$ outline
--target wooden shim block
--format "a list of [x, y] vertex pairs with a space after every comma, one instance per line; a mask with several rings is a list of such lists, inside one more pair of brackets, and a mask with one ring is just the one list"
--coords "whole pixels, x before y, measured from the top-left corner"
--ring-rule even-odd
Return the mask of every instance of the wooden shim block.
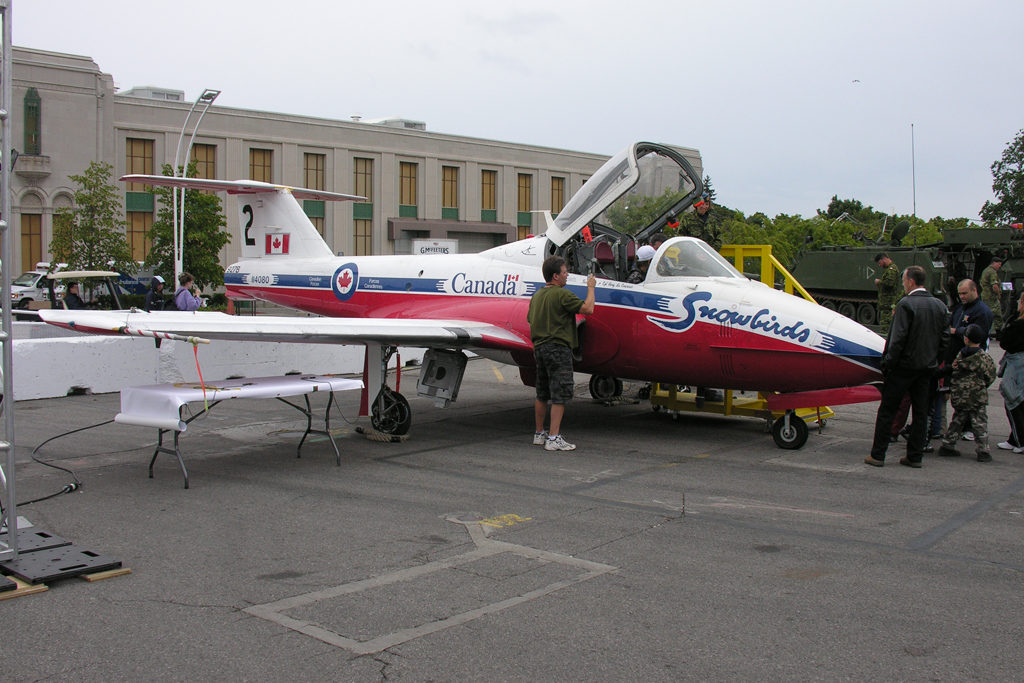
[[89, 582], [94, 582], [119, 576], [126, 575], [131, 573], [131, 568], [122, 567], [101, 572], [80, 575], [81, 578]]
[[38, 593], [45, 592], [49, 589], [45, 584], [30, 584], [14, 576], [8, 576], [7, 578], [14, 581], [17, 585], [17, 589], [0, 593], [0, 600], [5, 600], [11, 598]]

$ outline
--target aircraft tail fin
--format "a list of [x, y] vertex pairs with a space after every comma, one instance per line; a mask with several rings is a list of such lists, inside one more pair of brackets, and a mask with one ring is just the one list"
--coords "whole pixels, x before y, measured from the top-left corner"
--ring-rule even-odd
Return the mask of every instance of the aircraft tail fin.
[[543, 234], [549, 235], [549, 239], [558, 229], [555, 226], [555, 222], [551, 214], [550, 210], [535, 210], [531, 213], [542, 213], [545, 223], [545, 231]]
[[243, 242], [241, 249], [242, 258], [307, 258], [330, 257], [333, 253], [305, 213], [298, 200], [323, 201], [365, 201], [364, 197], [278, 185], [256, 181], [228, 181], [133, 174], [122, 177], [121, 181], [211, 191], [222, 191], [238, 196], [238, 209]]

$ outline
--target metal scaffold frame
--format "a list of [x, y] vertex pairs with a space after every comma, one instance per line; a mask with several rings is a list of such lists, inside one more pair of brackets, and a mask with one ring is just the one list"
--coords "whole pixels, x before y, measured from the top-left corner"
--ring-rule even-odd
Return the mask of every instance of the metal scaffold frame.
[[12, 57], [11, 0], [0, 0], [0, 20], [2, 24], [2, 71], [0, 75], [0, 119], [2, 140], [0, 156], [0, 236], [2, 243], [0, 254], [2, 261], [2, 330], [0, 336], [2, 351], [3, 394], [0, 398], [0, 411], [3, 415], [4, 431], [3, 438], [0, 442], [0, 450], [5, 456], [5, 463], [0, 469], [0, 477], [4, 490], [4, 512], [1, 526], [7, 525], [6, 543], [0, 542], [0, 561], [16, 559], [18, 555], [18, 540], [15, 474], [15, 450], [13, 398], [13, 377], [12, 373], [13, 345], [11, 299], [12, 238], [9, 223], [11, 212], [10, 189], [11, 154]]

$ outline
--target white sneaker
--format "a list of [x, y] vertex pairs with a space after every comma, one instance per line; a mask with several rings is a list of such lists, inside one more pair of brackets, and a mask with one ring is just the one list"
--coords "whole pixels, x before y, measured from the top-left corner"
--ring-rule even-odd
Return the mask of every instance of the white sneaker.
[[547, 430], [539, 432], [535, 432], [533, 440], [533, 445], [544, 445], [547, 438], [548, 434]]
[[570, 451], [575, 449], [576, 445], [566, 442], [559, 433], [558, 435], [546, 437], [545, 450], [550, 451]]
[[1024, 453], [1024, 447], [1015, 447], [1012, 449], [1014, 454], [1019, 454]]
[[1001, 442], [997, 444], [997, 448], [1004, 450], [1013, 450], [1016, 448], [1008, 442]]
[[975, 439], [975, 435], [971, 432], [964, 432], [962, 435], [962, 439], [968, 441], [974, 441]]

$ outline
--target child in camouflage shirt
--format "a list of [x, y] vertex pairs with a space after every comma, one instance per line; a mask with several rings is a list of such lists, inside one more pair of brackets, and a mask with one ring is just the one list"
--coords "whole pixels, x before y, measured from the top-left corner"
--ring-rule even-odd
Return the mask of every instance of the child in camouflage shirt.
[[985, 340], [985, 334], [977, 324], [967, 325], [964, 340], [966, 345], [957, 356], [952, 365], [951, 404], [955, 411], [938, 453], [941, 456], [961, 456], [955, 447], [960, 438], [963, 427], [968, 419], [973, 427], [978, 462], [991, 462], [992, 458], [989, 449], [987, 422], [988, 387], [993, 383], [997, 371], [994, 361], [980, 346]]

